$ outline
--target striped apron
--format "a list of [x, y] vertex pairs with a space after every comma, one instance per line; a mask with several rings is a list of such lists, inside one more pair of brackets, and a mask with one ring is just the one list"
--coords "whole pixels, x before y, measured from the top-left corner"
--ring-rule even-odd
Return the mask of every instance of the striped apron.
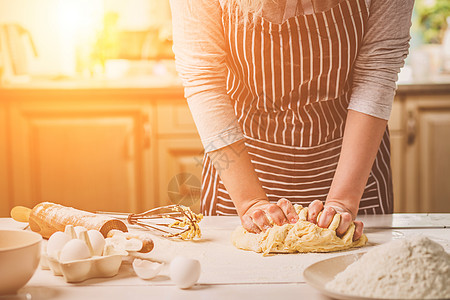
[[[233, 102], [236, 116], [243, 131], [247, 148], [256, 172], [270, 202], [277, 202], [281, 197], [305, 206], [317, 199], [325, 202], [338, 163], [351, 91], [353, 65], [361, 45], [367, 23], [368, 15], [365, 0], [344, 0], [327, 11], [293, 17], [280, 24], [270, 22], [260, 16], [252, 25], [242, 21], [239, 10], [234, 8], [224, 9], [222, 19], [227, 46], [228, 92]], [[393, 197], [390, 164], [390, 148], [388, 127], [385, 132], [360, 203], [359, 214], [380, 214], [393, 212]], [[206, 215], [237, 215], [233, 202], [207, 153], [203, 161], [201, 212]]]

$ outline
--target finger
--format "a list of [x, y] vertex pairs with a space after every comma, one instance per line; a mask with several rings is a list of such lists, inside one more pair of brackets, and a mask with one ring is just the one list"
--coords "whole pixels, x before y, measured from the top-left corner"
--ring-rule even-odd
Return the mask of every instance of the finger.
[[312, 201], [308, 207], [308, 221], [313, 223], [315, 224], [317, 220], [317, 215], [318, 217], [319, 212], [323, 210], [323, 205], [322, 201], [318, 200], [314, 200], [313, 203]]
[[278, 200], [277, 204], [282, 210], [284, 214], [290, 223], [295, 223], [297, 222], [299, 218], [297, 213], [296, 212], [294, 207], [290, 201], [284, 198]]
[[358, 240], [361, 237], [363, 233], [363, 228], [364, 226], [362, 222], [360, 221], [354, 221], [355, 226], [355, 230], [353, 238], [354, 241]]
[[288, 221], [283, 211], [278, 205], [274, 204], [269, 204], [265, 210], [267, 214], [268, 214], [275, 224], [280, 225], [280, 226], [286, 223], [288, 223]]
[[260, 231], [265, 231], [269, 228], [271, 227], [270, 223], [267, 217], [266, 218], [266, 214], [264, 211], [260, 209], [257, 209], [251, 213], [251, 217], [252, 217], [254, 223], [259, 227]]
[[323, 228], [327, 228], [330, 225], [333, 218], [336, 213], [335, 209], [331, 207], [325, 207], [323, 210], [321, 215], [317, 223], [318, 226]]
[[244, 228], [245, 229], [249, 232], [256, 233], [260, 233], [261, 231], [259, 227], [254, 223], [251, 217], [247, 215], [243, 215], [241, 219], [241, 223]]
[[340, 223], [341, 219], [341, 215], [337, 213], [333, 216], [333, 217], [331, 222], [329, 226], [328, 225], [328, 229], [332, 230], [336, 232], [337, 229]]
[[337, 235], [341, 237], [345, 234], [352, 222], [352, 216], [348, 213], [342, 213], [339, 225], [336, 231]]

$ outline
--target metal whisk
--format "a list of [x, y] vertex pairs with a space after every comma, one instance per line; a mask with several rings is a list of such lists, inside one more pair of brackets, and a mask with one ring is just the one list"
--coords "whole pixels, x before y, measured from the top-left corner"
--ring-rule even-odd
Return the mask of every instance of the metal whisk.
[[[154, 230], [162, 232], [164, 237], [178, 237], [184, 240], [191, 240], [197, 237], [201, 238], [201, 232], [199, 224], [204, 215], [200, 214], [196, 214], [188, 207], [180, 205], [169, 205], [165, 206], [159, 207], [138, 214], [132, 213], [99, 212], [95, 213], [102, 214], [106, 214], [115, 216], [119, 215], [124, 217], [115, 217], [119, 219], [125, 220], [132, 225], [137, 225], [147, 229]], [[160, 223], [164, 219], [170, 219], [174, 221], [170, 223]], [[155, 222], [159, 220], [159, 223], [144, 222], [149, 221]]]

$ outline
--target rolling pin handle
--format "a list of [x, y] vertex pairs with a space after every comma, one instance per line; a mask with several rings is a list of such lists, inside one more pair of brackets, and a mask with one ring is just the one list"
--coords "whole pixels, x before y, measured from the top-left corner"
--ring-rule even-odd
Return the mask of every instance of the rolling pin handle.
[[15, 221], [22, 222], [29, 222], [30, 214], [32, 210], [29, 208], [22, 206], [15, 206], [11, 211], [10, 215]]

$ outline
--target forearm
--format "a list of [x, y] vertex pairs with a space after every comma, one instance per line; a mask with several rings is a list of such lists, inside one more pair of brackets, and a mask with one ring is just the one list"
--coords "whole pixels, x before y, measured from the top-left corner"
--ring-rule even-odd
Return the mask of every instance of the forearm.
[[244, 140], [241, 140], [218, 150], [210, 152], [208, 154], [220, 176], [227, 190], [231, 197], [239, 215], [242, 216], [252, 205], [261, 200], [268, 200], [255, 171], [249, 155], [245, 146]]
[[328, 196], [326, 203], [330, 204], [335, 203], [343, 205], [351, 211], [354, 218], [357, 214], [360, 200], [362, 196], [374, 161], [387, 125], [387, 120], [377, 118], [353, 110], [349, 110], [346, 122], [341, 152], [338, 164]]

